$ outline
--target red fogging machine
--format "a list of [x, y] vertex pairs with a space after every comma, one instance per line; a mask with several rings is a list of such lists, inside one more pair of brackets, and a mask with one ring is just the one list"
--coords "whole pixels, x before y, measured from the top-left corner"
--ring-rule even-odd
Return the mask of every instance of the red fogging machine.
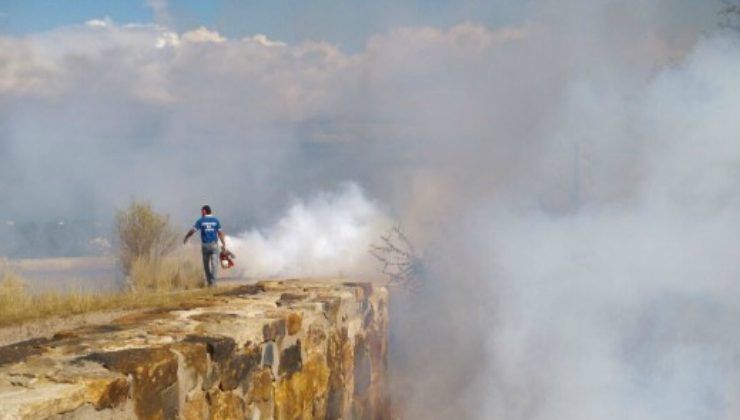
[[228, 250], [224, 247], [222, 247], [219, 258], [220, 262], [221, 268], [226, 269], [232, 268], [235, 264], [233, 260], [235, 256], [232, 252]]

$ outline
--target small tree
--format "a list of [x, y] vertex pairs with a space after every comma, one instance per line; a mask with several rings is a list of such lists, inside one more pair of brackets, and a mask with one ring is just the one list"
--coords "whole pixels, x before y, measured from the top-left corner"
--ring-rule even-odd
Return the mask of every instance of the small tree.
[[153, 261], [157, 261], [172, 252], [177, 244], [177, 233], [170, 223], [168, 215], [163, 215], [154, 211], [149, 202], [141, 202], [133, 201], [126, 210], [118, 211], [116, 219], [116, 230], [119, 243], [119, 256], [124, 274], [128, 276], [131, 272], [132, 266], [137, 259], [145, 258]]

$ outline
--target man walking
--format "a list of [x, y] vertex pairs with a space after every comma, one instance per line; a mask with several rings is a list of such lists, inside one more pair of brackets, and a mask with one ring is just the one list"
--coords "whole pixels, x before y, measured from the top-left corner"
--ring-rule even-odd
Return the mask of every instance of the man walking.
[[185, 236], [183, 242], [184, 245], [188, 240], [197, 230], [200, 231], [202, 246], [202, 255], [205, 274], [208, 286], [214, 286], [219, 262], [219, 253], [218, 241], [220, 240], [223, 248], [225, 248], [225, 236], [222, 230], [220, 222], [213, 214], [209, 205], [204, 205], [201, 210], [201, 218], [199, 218]]

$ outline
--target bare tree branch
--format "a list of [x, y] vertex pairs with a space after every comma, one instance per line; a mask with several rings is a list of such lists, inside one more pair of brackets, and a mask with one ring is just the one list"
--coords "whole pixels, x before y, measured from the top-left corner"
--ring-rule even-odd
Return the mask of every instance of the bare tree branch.
[[406, 235], [403, 232], [399, 226], [393, 226], [387, 234], [380, 237], [381, 244], [375, 245], [371, 245], [369, 251], [382, 265], [381, 272], [389, 278], [389, 285], [396, 286], [409, 290], [414, 289], [418, 287], [423, 269], [423, 261], [417, 254], [413, 245]]

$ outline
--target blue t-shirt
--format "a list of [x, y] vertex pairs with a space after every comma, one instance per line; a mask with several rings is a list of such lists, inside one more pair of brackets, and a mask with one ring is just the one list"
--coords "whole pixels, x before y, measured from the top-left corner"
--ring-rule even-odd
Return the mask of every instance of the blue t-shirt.
[[202, 243], [212, 243], [217, 242], [218, 238], [217, 232], [221, 230], [221, 225], [219, 220], [215, 216], [211, 215], [207, 215], [200, 218], [195, 222], [194, 227], [195, 229], [200, 231], [201, 239]]

